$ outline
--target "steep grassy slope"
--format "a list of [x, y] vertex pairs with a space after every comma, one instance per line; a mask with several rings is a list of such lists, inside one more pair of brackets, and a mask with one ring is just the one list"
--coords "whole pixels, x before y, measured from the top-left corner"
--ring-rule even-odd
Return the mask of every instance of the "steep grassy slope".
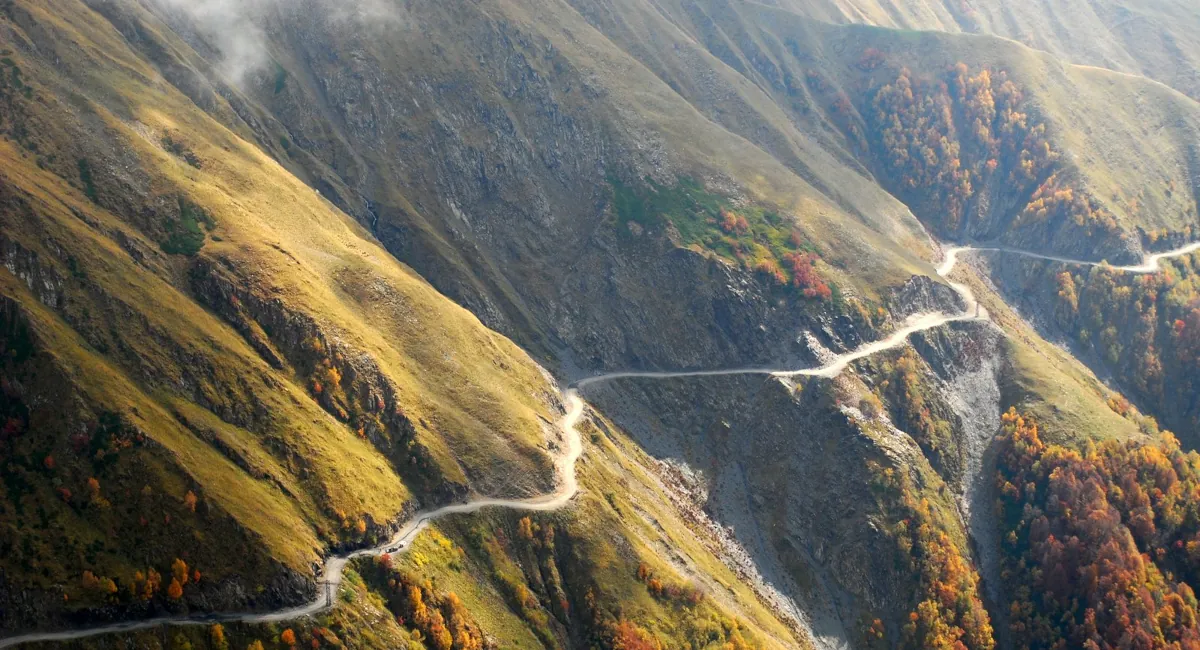
[[[0, 116], [6, 137], [0, 144], [0, 256], [3, 260], [5, 453], [2, 522], [7, 630], [45, 622], [58, 609], [88, 617], [157, 609], [249, 607], [300, 599], [318, 556], [331, 545], [358, 544], [377, 537], [414, 506], [475, 491], [519, 495], [546, 491], [555, 480], [543, 438], [557, 407], [557, 392], [530, 358], [390, 257], [362, 228], [247, 142], [204, 114], [146, 64], [100, 16], [76, 2], [6, 3], [0, 16], [0, 47], [9, 68]], [[175, 558], [201, 572], [179, 576], [182, 599], [170, 583]]]
[[[272, 625], [225, 625], [218, 634], [202, 625], [169, 630], [166, 646], [221, 649], [249, 647], [257, 639], [268, 649], [294, 646], [366, 648], [533, 648], [589, 647], [612, 648], [807, 648], [811, 645], [803, 630], [755, 594], [744, 563], [723, 560], [729, 550], [720, 533], [677, 484], [678, 470], [646, 456], [625, 434], [597, 414], [582, 424], [586, 448], [579, 475], [583, 490], [577, 502], [563, 512], [528, 516], [495, 510], [447, 519], [422, 533], [406, 554], [355, 561], [333, 611], [315, 618]], [[143, 647], [161, 634], [157, 632], [112, 634], [64, 645], [77, 648]]]
[[1157, 417], [1163, 426], [1176, 433], [1189, 449], [1197, 441], [1198, 407], [1195, 399], [1197, 312], [1200, 299], [1196, 287], [1195, 255], [1166, 262], [1161, 273], [1146, 275], [1129, 274], [1110, 268], [1011, 260], [1002, 262], [998, 256], [989, 260], [993, 275], [1009, 300], [1035, 316], [1045, 336], [1069, 341], [1076, 353], [1123, 390], [1144, 411]]
[[[1149, 80], [1070, 65], [1001, 38], [832, 25], [758, 3], [524, 0], [335, 5], [325, 0], [245, 3], [244, 12], [216, 23], [193, 3], [124, 0], [11, 0], [0, 3], [0, 351], [2, 627], [6, 629], [189, 610], [262, 609], [311, 595], [313, 565], [324, 551], [375, 541], [417, 507], [476, 494], [532, 495], [553, 485], [546, 434], [558, 411], [555, 387], [522, 350], [475, 319], [499, 329], [568, 376], [600, 368], [803, 365], [881, 335], [911, 313], [962, 308], [929, 264], [936, 254], [922, 224], [944, 239], [997, 239], [1028, 248], [1125, 259], [1195, 234], [1197, 104]], [[478, 647], [486, 634], [515, 647], [711, 647], [823, 645], [990, 648], [1009, 631], [1001, 538], [990, 515], [993, 439], [1009, 406], [1033, 413], [1058, 443], [1104, 438], [1141, 441], [1155, 426], [1007, 308], [981, 275], [967, 275], [1002, 330], [972, 322], [914, 338], [914, 347], [865, 360], [837, 380], [631, 381], [607, 386], [594, 397], [633, 438], [597, 418], [581, 473], [587, 490], [567, 512], [530, 518], [494, 512], [447, 522], [391, 567], [361, 564], [344, 597], [358, 603], [294, 633], [300, 643], [446, 647]], [[889, 20], [964, 25], [964, 8], [912, 3]], [[278, 628], [230, 630], [232, 642], [293, 647], [297, 639]], [[166, 641], [177, 646], [230, 643], [196, 628]], [[876, 4], [855, 19], [881, 23], [888, 6]]]
[[[1018, 310], [1020, 303], [1008, 304], [1004, 291], [992, 283], [992, 277], [998, 277], [988, 255], [975, 253], [964, 268], [970, 269], [955, 277], [967, 283], [979, 298], [989, 317], [1006, 335], [1005, 346], [1007, 370], [999, 404], [1036, 418], [1043, 425], [1044, 435], [1054, 443], [1079, 444], [1089, 438], [1099, 439], [1136, 437], [1141, 433], [1155, 433], [1156, 429], [1135, 409], [1113, 408], [1124, 400], [1119, 392], [1108, 386], [1084, 363], [1069, 350], [1044, 338], [1039, 329], [1030, 323], [1028, 311]], [[989, 435], [1000, 426], [997, 420]]]
[[[1195, 224], [1194, 146], [1198, 107], [1189, 99], [1147, 80], [1069, 65], [1002, 39], [826, 25], [760, 4], [686, 3], [670, 10], [671, 28], [678, 36], [674, 47], [750, 84], [789, 118], [791, 131], [800, 130], [843, 158], [852, 156], [922, 219], [949, 237], [1007, 238], [1026, 246], [1045, 246], [1109, 256], [1126, 255], [1149, 242], [1150, 232], [1186, 233]], [[704, 67], [681, 68], [676, 57], [648, 51], [648, 23], [614, 19], [635, 12], [636, 2], [613, 1], [608, 11], [580, 10], [709, 115], [799, 170], [824, 160], [807, 154], [799, 164], [778, 152], [778, 128], [750, 127], [729, 114], [726, 98], [738, 87], [707, 75]], [[895, 139], [885, 141], [893, 114], [899, 113], [902, 130], [916, 130], [894, 101], [879, 101], [882, 90], [903, 75], [910, 80], [913, 108], [950, 103], [946, 125], [939, 114], [926, 115], [931, 133], [910, 136], [930, 146], [929, 154], [914, 146], [913, 159], [933, 155], [931, 167], [959, 165], [944, 172], [964, 188], [961, 198], [944, 191], [930, 195], [931, 182], [920, 177], [909, 160], [895, 160]], [[1050, 218], [1045, 225], [1018, 222], [1041, 185], [1087, 197], [1091, 212], [1102, 212], [1116, 223], [1101, 233], [1076, 226], [1071, 218]], [[966, 64], [964, 76], [975, 80], [986, 69], [992, 81], [985, 96], [970, 109], [973, 84], [956, 82], [952, 66]], [[1042, 140], [1051, 148], [1040, 165], [1021, 174], [1032, 177], [1016, 183], [1011, 172], [1021, 168], [1025, 150], [1036, 160]], [[951, 219], [955, 201], [963, 202], [968, 219]], [[973, 121], [980, 116], [989, 132], [980, 137]], [[1018, 117], [1014, 128], [1003, 120], [1009, 107]], [[1001, 90], [1007, 80], [1014, 85], [1008, 104]], [[984, 171], [988, 159], [995, 159], [999, 169]]]
[[624, 433], [599, 416], [589, 421], [583, 431], [589, 442], [580, 476], [585, 492], [571, 509], [552, 516], [523, 517], [512, 513], [493, 513], [452, 520], [419, 542], [412, 553], [392, 559], [393, 570], [418, 583], [433, 579], [440, 589], [457, 592], [484, 628], [516, 647], [622, 647], [621, 636], [640, 636], [663, 647], [733, 648], [809, 647], [811, 641], [795, 620], [788, 629], [784, 611], [769, 609], [770, 603], [757, 595], [745, 565], [720, 559], [730, 551], [719, 533], [676, 482], [678, 469], [646, 456]]
[[1066, 61], [1152, 78], [1195, 98], [1200, 97], [1200, 79], [1197, 75], [1200, 41], [1196, 39], [1197, 15], [1192, 5], [1184, 0], [1156, 0], [1134, 3], [1115, 0], [1079, 0], [1012, 3], [999, 0], [925, 0], [897, 2], [890, 0], [778, 0], [762, 2], [829, 22], [857, 22], [892, 28], [983, 33], [1004, 37], [1053, 54]]
[[[829, 161], [798, 177], [766, 151], [712, 120], [564, 3], [415, 4], [397, 19], [422, 28], [424, 38], [404, 38], [405, 31], [323, 20], [321, 2], [306, 2], [296, 11], [270, 13], [263, 19], [269, 62], [246, 78], [243, 95], [231, 91], [260, 124], [260, 140], [376, 231], [384, 244], [490, 323], [536, 350], [564, 342], [582, 365], [695, 367], [794, 356], [795, 323], [831, 309], [802, 299], [776, 303], [768, 285], [731, 255], [724, 263], [682, 250], [670, 227], [632, 235], [613, 214], [614, 183], [646, 189], [645, 177], [672, 189], [693, 178], [711, 195], [737, 206], [772, 211], [819, 255], [825, 278], [868, 303], [881, 303], [920, 263], [909, 251], [926, 249], [925, 237], [900, 204], [795, 131], [789, 160], [821, 156]], [[668, 323], [701, 345], [681, 347], [652, 335]], [[664, 311], [659, 295], [682, 292], [690, 300]], [[744, 119], [763, 122], [756, 112], [771, 109], [759, 93]], [[190, 21], [167, 11], [163, 18], [184, 34]], [[353, 62], [323, 57], [325, 51], [356, 53]], [[152, 20], [131, 7], [121, 20]], [[742, 334], [760, 325], [767, 331], [750, 339]], [[786, 125], [786, 115], [772, 110], [775, 126]], [[840, 177], [845, 187], [827, 193]], [[162, 70], [174, 64], [157, 57]], [[754, 288], [732, 293], [730, 285]]]

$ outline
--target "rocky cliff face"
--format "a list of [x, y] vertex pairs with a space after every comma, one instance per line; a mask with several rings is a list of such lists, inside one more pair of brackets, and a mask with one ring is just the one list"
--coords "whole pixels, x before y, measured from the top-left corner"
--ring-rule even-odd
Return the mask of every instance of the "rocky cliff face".
[[[254, 50], [233, 63], [224, 55], [242, 35], [174, 2], [104, 2], [95, 7], [168, 78], [211, 115], [248, 136], [367, 227], [392, 252], [489, 325], [514, 338], [547, 362], [582, 369], [723, 367], [804, 358], [796, 336], [815, 319], [833, 320], [839, 310], [770, 298], [760, 279], [678, 251], [664, 232], [640, 241], [622, 235], [613, 220], [611, 181], [675, 183], [680, 176], [694, 176], [713, 192], [781, 206], [838, 270], [846, 294], [885, 294], [908, 276], [889, 269], [894, 246], [929, 258], [920, 228], [905, 206], [880, 188], [903, 185], [880, 165], [878, 147], [862, 133], [870, 128], [869, 97], [887, 76], [864, 63], [860, 30], [830, 27], [788, 11], [707, 1], [654, 11], [635, 0], [586, 3], [543, 2], [533, 16], [520, 6], [414, 4], [390, 11], [333, 9], [323, 0], [303, 0], [282, 11], [272, 3], [259, 3], [243, 17]], [[979, 187], [972, 208], [976, 216], [938, 234], [965, 239], [1001, 240], [1032, 249], [1133, 260], [1142, 247], [1130, 223], [1116, 236], [1058, 218], [1012, 226], [1030, 196], [999, 184]], [[1060, 87], [1090, 94], [1092, 81], [997, 42], [983, 51], [930, 39], [914, 44], [877, 34], [886, 60], [937, 75], [958, 59], [1013, 60], [1013, 76], [1041, 102], [1029, 119], [1050, 119], [1056, 144], [1100, 119], [1079, 110], [1057, 123]], [[1138, 199], [1153, 214], [1169, 213], [1180, 197], [1155, 190]], [[169, 47], [147, 26], [165, 24], [191, 48]], [[1172, 154], [1154, 165], [1181, 187], [1191, 181], [1173, 176], [1179, 156]], [[1091, 168], [1070, 161], [1063, 174], [1089, 179]], [[1114, 150], [1131, 135], [1112, 129]], [[1119, 214], [1127, 207], [1101, 195], [1100, 200]], [[667, 340], [657, 334], [665, 327], [680, 334]]]
[[973, 545], [974, 557], [983, 582], [995, 628], [1003, 640], [1006, 634], [1005, 602], [1000, 573], [1000, 530], [993, 515], [995, 463], [993, 441], [1000, 430], [1003, 405], [1002, 388], [1009, 370], [1004, 348], [1003, 333], [993, 325], [977, 325], [965, 329], [917, 335], [912, 343], [936, 378], [937, 394], [954, 414], [953, 427], [955, 446], [962, 460], [962, 471], [957, 481], [950, 481], [955, 487], [961, 512]]
[[[669, 380], [622, 380], [587, 388], [587, 397], [629, 432], [654, 456], [684, 464], [699, 476], [708, 497], [706, 511], [747, 549], [765, 579], [797, 603], [820, 646], [835, 647], [858, 644], [866, 622], [880, 615], [897, 629], [908, 614], [915, 587], [888, 551], [897, 544], [888, 531], [890, 512], [878, 505], [872, 487], [883, 467], [909, 474], [917, 485], [961, 511], [958, 535], [972, 537], [976, 558], [989, 588], [998, 587], [998, 537], [990, 522], [990, 478], [988, 450], [999, 426], [1000, 385], [1004, 359], [999, 331], [987, 324], [968, 324], [914, 337], [913, 345], [934, 386], [932, 398], [945, 405], [951, 421], [953, 452], [961, 468], [940, 478], [916, 441], [882, 416], [865, 416], [856, 405], [866, 386], [854, 374], [834, 380], [805, 380], [796, 385], [772, 378], [712, 378]], [[861, 377], [869, 384], [875, 380], [875, 365], [864, 364]], [[991, 591], [994, 604], [1003, 603], [999, 592]]]

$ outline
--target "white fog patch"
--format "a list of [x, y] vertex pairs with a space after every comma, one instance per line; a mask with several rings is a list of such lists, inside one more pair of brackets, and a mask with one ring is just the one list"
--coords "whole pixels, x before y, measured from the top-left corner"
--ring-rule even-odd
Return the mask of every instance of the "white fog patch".
[[399, 5], [400, 0], [145, 0], [167, 11], [175, 17], [187, 20], [195, 30], [219, 55], [219, 70], [231, 82], [239, 86], [249, 75], [269, 70], [273, 65], [266, 25], [271, 21], [288, 22], [311, 17], [314, 24], [325, 28], [352, 27], [357, 30], [397, 29], [407, 25], [405, 9]]

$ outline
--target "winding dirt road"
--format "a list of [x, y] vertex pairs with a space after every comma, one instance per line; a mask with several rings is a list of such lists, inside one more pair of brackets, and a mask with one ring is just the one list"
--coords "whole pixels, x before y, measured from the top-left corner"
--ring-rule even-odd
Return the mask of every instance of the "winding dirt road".
[[[267, 613], [239, 613], [162, 617], [67, 631], [34, 633], [0, 639], [0, 649], [24, 643], [71, 640], [109, 633], [137, 631], [165, 625], [203, 625], [232, 622], [259, 623], [287, 621], [331, 609], [347, 563], [354, 558], [398, 553], [407, 550], [418, 533], [435, 520], [448, 515], [475, 512], [492, 506], [520, 511], [552, 511], [567, 505], [578, 491], [575, 465], [582, 452], [581, 439], [576, 427], [586, 407], [578, 391], [592, 384], [624, 378], [669, 378], [746, 375], [835, 377], [856, 360], [903, 345], [910, 335], [957, 321], [982, 320], [989, 318], [967, 286], [948, 281], [961, 297], [967, 308], [960, 314], [931, 313], [914, 315], [888, 337], [843, 354], [823, 366], [801, 370], [760, 368], [673, 372], [622, 372], [593, 376], [578, 381], [563, 394], [567, 412], [558, 424], [567, 447], [556, 463], [562, 482], [554, 493], [527, 500], [514, 500], [486, 498], [419, 513], [384, 544], [327, 559], [322, 572], [324, 593], [308, 604]], [[1101, 263], [1040, 254], [1000, 247], [953, 247], [945, 250], [943, 262], [935, 270], [944, 279], [953, 271], [961, 254], [972, 252], [999, 252], [1064, 263], [1095, 266]], [[1142, 264], [1112, 267], [1116, 270], [1134, 273], [1151, 273], [1159, 270], [1161, 260], [1200, 251], [1200, 241], [1173, 250], [1148, 256]]]
[[[1100, 266], [1104, 263], [1036, 253], [1006, 247], [992, 246], [990, 247], [957, 247], [946, 250], [942, 266], [938, 268], [938, 273], [943, 276], [951, 270], [956, 263], [957, 255], [964, 252], [1000, 252], [1030, 258], [1076, 265], [1093, 266]], [[1164, 252], [1148, 255], [1141, 264], [1121, 266], [1108, 265], [1115, 270], [1138, 274], [1154, 273], [1160, 270], [1162, 260], [1183, 256], [1200, 250], [1200, 242], [1194, 242], [1184, 246]]]
[[354, 558], [395, 553], [407, 550], [417, 535], [433, 521], [451, 514], [471, 513], [490, 507], [498, 507], [521, 511], [552, 511], [566, 505], [578, 491], [575, 464], [582, 452], [582, 442], [576, 426], [583, 414], [585, 405], [575, 389], [568, 389], [563, 398], [568, 411], [558, 424], [565, 439], [566, 448], [558, 459], [557, 468], [562, 480], [556, 492], [527, 500], [516, 500], [485, 498], [465, 503], [451, 505], [418, 514], [382, 545], [327, 559], [322, 570], [324, 592], [308, 604], [267, 613], [238, 613], [164, 617], [119, 623], [71, 631], [36, 633], [0, 639], [0, 649], [24, 643], [71, 640], [109, 633], [143, 630], [165, 625], [204, 625], [235, 622], [258, 623], [286, 621], [318, 613], [332, 608], [334, 597], [342, 581], [346, 564]]
[[[753, 368], [668, 372], [641, 371], [621, 372], [599, 375], [579, 380], [575, 385], [581, 389], [591, 384], [625, 378], [673, 378], [740, 375], [765, 375], [788, 378], [800, 376], [835, 377], [853, 362], [880, 352], [903, 345], [911, 334], [936, 328], [951, 322], [987, 319], [987, 313], [979, 304], [970, 288], [959, 283], [946, 281], [961, 297], [966, 308], [960, 314], [947, 314], [940, 312], [916, 314], [907, 319], [901, 327], [884, 339], [866, 344], [852, 351], [840, 355], [830, 362], [819, 367], [803, 369]], [[936, 270], [937, 274], [944, 279], [952, 272], [961, 253], [977, 250], [994, 250], [966, 247], [955, 247], [944, 251], [944, 261]]]

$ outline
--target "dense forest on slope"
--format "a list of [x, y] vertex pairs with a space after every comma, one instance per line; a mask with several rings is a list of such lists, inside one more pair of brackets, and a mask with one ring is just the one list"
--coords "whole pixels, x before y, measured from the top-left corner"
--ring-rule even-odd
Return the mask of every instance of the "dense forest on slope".
[[1108, 441], [1076, 450], [1042, 442], [1037, 424], [1011, 411], [1005, 415], [997, 479], [1005, 551], [1004, 576], [1010, 599], [1010, 627], [1017, 647], [1038, 648], [1072, 647], [1089, 648], [1196, 648], [1200, 642], [1195, 591], [1200, 565], [1200, 454], [1184, 451], [1169, 433], [1154, 441]]
[[[872, 487], [883, 500], [883, 510], [895, 518], [889, 533], [895, 540], [906, 570], [919, 577], [916, 592], [917, 604], [902, 627], [898, 647], [909, 649], [965, 647], [974, 650], [992, 650], [995, 646], [991, 621], [981, 599], [980, 578], [967, 550], [961, 546], [957, 522], [946, 521], [944, 511], [915, 489], [907, 475], [892, 468], [871, 466]], [[867, 634], [868, 641], [873, 631], [880, 642], [886, 639], [881, 622], [875, 621]]]
[[[973, 72], [961, 61], [939, 78], [923, 79], [902, 68], [894, 81], [876, 90], [871, 101], [871, 129], [883, 158], [888, 181], [925, 221], [935, 223], [941, 232], [952, 234], [969, 230], [967, 221], [997, 219], [991, 212], [1000, 211], [1000, 220], [1010, 220], [1009, 228], [1035, 227], [1049, 220], [1082, 230], [1079, 236], [1091, 238], [1099, 234], [1114, 234], [1118, 228], [1115, 218], [1060, 175], [1067, 176], [1056, 164], [1062, 154], [1054, 150], [1046, 137], [1046, 125], [1030, 114], [1022, 90], [1002, 73], [984, 68]], [[864, 51], [862, 67], [878, 66], [883, 56], [878, 50]]]

